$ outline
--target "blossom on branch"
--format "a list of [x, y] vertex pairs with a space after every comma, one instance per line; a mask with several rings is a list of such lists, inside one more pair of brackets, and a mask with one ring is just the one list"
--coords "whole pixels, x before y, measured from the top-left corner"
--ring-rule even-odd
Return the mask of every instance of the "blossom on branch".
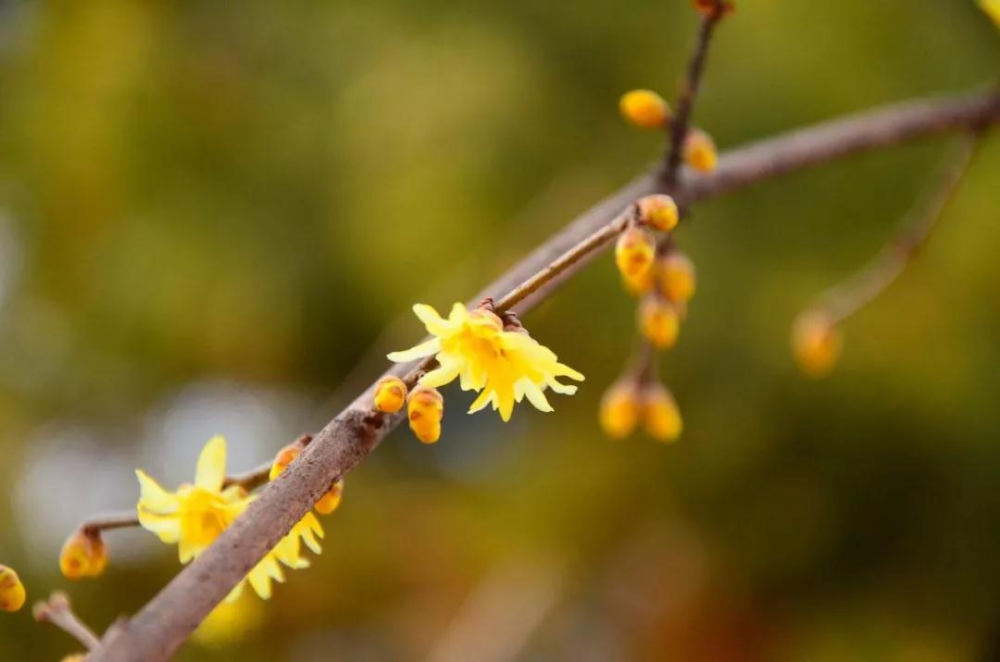
[[0, 611], [14, 612], [19, 610], [23, 605], [26, 599], [26, 591], [17, 574], [12, 568], [0, 564]]
[[498, 315], [485, 307], [469, 311], [462, 303], [455, 303], [447, 319], [442, 318], [433, 307], [423, 304], [414, 305], [413, 310], [434, 338], [406, 351], [389, 353], [388, 358], [395, 362], [405, 362], [434, 356], [439, 365], [419, 379], [420, 386], [431, 388], [442, 386], [458, 379], [462, 389], [480, 392], [479, 396], [469, 409], [470, 414], [490, 404], [505, 422], [510, 419], [515, 404], [525, 398], [540, 411], [553, 411], [543, 392], [548, 388], [560, 394], [574, 394], [577, 387], [560, 383], [560, 377], [583, 381], [583, 375], [558, 361], [554, 353], [536, 341], [519, 325], [505, 324]]

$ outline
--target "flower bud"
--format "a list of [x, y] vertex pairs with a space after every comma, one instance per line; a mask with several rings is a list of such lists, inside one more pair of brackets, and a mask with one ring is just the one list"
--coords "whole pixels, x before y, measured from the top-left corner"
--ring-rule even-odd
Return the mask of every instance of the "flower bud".
[[681, 415], [675, 400], [666, 387], [658, 383], [651, 383], [644, 388], [642, 394], [642, 411], [645, 430], [650, 436], [659, 441], [666, 442], [676, 441], [682, 432], [683, 426]]
[[340, 505], [342, 498], [344, 484], [343, 479], [338, 479], [331, 487], [314, 505], [315, 510], [321, 514], [326, 515], [333, 513]]
[[619, 109], [624, 119], [632, 125], [645, 129], [654, 129], [666, 127], [670, 119], [670, 110], [666, 101], [658, 93], [648, 90], [632, 90], [622, 96], [619, 103]]
[[674, 250], [660, 260], [657, 266], [660, 279], [660, 286], [662, 294], [673, 302], [688, 302], [693, 296], [696, 289], [696, 278], [694, 265], [688, 256], [681, 252]]
[[643, 197], [637, 201], [639, 220], [653, 229], [666, 232], [673, 230], [677, 226], [679, 219], [679, 212], [677, 204], [671, 196], [663, 194], [656, 194]]
[[695, 170], [707, 173], [716, 169], [718, 158], [716, 147], [711, 137], [705, 132], [696, 128], [692, 128], [685, 139], [683, 153], [684, 159], [688, 166]]
[[640, 410], [639, 392], [635, 381], [631, 379], [621, 379], [610, 386], [605, 392], [601, 400], [599, 413], [600, 423], [606, 435], [614, 439], [622, 439], [628, 436], [634, 429], [637, 423]]
[[696, 11], [704, 16], [708, 17], [715, 16], [717, 12], [723, 17], [735, 13], [735, 6], [733, 2], [721, 0], [692, 0], [692, 4]]
[[653, 289], [655, 282], [655, 264], [654, 267], [637, 276], [630, 276], [626, 274], [622, 274], [622, 282], [623, 286], [628, 293], [633, 296], [638, 296], [646, 293]]
[[0, 564], [0, 610], [10, 612], [18, 611], [23, 605], [26, 599], [26, 591], [17, 574], [13, 569]]
[[792, 336], [792, 350], [799, 368], [810, 377], [819, 378], [828, 374], [835, 366], [840, 354], [842, 339], [838, 331], [825, 314], [818, 312], [805, 312], [793, 323]]
[[76, 580], [86, 577], [95, 577], [102, 574], [108, 564], [108, 552], [106, 544], [97, 530], [91, 530], [77, 529], [65, 542], [61, 551], [59, 560], [60, 570], [64, 577], [72, 580]]
[[375, 388], [374, 405], [378, 411], [386, 413], [395, 413], [399, 411], [405, 403], [408, 389], [405, 384], [399, 377], [393, 376], [383, 377]]
[[680, 319], [676, 310], [669, 302], [658, 296], [646, 296], [641, 302], [638, 309], [638, 324], [641, 334], [655, 346], [660, 349], [666, 349], [672, 347], [676, 342], [679, 333]]
[[649, 272], [654, 260], [656, 247], [654, 236], [643, 228], [633, 226], [620, 235], [616, 245], [615, 256], [618, 269], [624, 276], [634, 279], [638, 278]]
[[425, 444], [431, 444], [437, 442], [441, 433], [441, 421], [443, 417], [443, 397], [437, 389], [420, 385], [412, 390], [408, 398], [408, 414], [409, 426], [417, 438]]
[[303, 449], [301, 444], [296, 441], [284, 447], [276, 454], [269, 472], [269, 479], [274, 480], [299, 456]]

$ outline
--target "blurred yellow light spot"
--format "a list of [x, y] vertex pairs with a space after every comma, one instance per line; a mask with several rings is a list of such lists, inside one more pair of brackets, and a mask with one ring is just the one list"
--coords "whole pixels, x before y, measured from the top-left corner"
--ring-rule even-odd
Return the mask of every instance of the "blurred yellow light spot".
[[980, 7], [994, 22], [999, 29], [1000, 27], [1000, 0], [977, 0]]

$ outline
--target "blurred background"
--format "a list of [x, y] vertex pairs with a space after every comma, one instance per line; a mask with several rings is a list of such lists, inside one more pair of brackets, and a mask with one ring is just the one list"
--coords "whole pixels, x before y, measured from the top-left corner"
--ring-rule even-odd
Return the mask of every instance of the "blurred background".
[[[469, 296], [558, 228], [660, 156], [661, 136], [631, 129], [618, 118], [617, 99], [628, 88], [651, 87], [673, 98], [696, 24], [688, 2], [402, 2], [6, 2], [0, 5], [0, 559], [20, 571], [32, 600], [66, 587], [82, 617], [99, 630], [142, 605], [179, 570], [175, 551], [141, 531], [110, 532], [111, 567], [98, 579], [70, 584], [58, 574], [58, 547], [79, 521], [100, 510], [132, 507], [138, 495], [133, 469], [141, 466], [169, 487], [191, 478], [199, 448], [215, 432], [228, 436], [231, 471], [248, 470], [302, 432], [315, 431], [385, 367], [384, 352], [409, 346], [424, 333], [408, 309], [419, 300], [443, 309]], [[798, 375], [788, 350], [789, 325], [809, 299], [871, 257], [937, 170], [953, 139], [943, 138], [852, 158], [700, 205], [677, 239], [699, 268], [699, 290], [677, 345], [661, 368], [685, 415], [685, 436], [669, 447], [639, 436], [611, 443], [597, 429], [597, 402], [631, 351], [634, 306], [606, 255], [526, 319], [534, 335], [588, 377], [576, 398], [554, 398], [554, 415], [521, 406], [506, 426], [494, 414], [464, 415], [469, 398], [452, 385], [441, 443], [427, 448], [401, 429], [348, 478], [343, 506], [327, 519], [324, 551], [309, 570], [291, 572], [269, 603], [250, 600], [182, 650], [180, 660], [777, 660], [983, 660], [1000, 658], [1000, 260], [1000, 139], [989, 140], [926, 251], [885, 297], [846, 323], [843, 362], [829, 379], [815, 383]], [[794, 2], [744, 2], [719, 32], [696, 117], [723, 149], [802, 124], [912, 96], [964, 91], [996, 79], [1000, 34], [970, 0]], [[80, 648], [67, 635], [33, 623], [28, 609], [0, 617], [0, 660], [54, 660]]]

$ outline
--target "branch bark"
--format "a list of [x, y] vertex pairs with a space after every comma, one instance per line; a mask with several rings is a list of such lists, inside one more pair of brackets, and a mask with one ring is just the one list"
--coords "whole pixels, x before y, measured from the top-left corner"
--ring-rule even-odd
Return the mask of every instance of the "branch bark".
[[[87, 658], [93, 662], [152, 662], [168, 659], [194, 629], [264, 555], [281, 539], [338, 477], [355, 468], [404, 417], [400, 414], [388, 416], [371, 411], [372, 386], [318, 433], [311, 444], [209, 548], [182, 571], [134, 617], [109, 630], [100, 647]], [[1000, 93], [994, 90], [965, 97], [923, 100], [898, 105], [803, 129], [724, 154], [716, 171], [708, 176], [683, 173], [677, 195], [685, 204], [712, 197], [786, 173], [859, 152], [956, 129], [984, 128], [1000, 121]], [[475, 303], [487, 296], [499, 297], [611, 221], [638, 197], [662, 190], [661, 170], [654, 170], [644, 174], [579, 217], [471, 300]], [[517, 311], [525, 312], [593, 258], [598, 251], [592, 251], [519, 303]], [[405, 374], [414, 365], [392, 368], [391, 374]], [[602, 240], [606, 247], [613, 234]]]

